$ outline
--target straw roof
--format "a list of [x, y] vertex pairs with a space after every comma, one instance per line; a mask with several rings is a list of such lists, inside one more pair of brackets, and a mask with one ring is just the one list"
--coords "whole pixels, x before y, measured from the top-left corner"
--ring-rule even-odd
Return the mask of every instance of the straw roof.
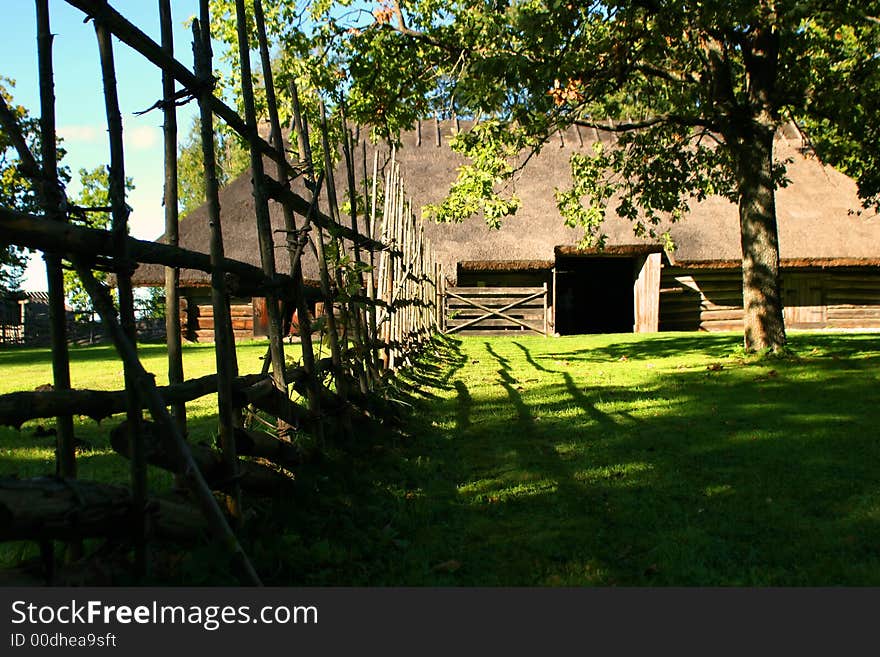
[[[555, 135], [515, 178], [508, 189], [523, 201], [515, 215], [504, 220], [501, 230], [490, 230], [481, 217], [473, 217], [460, 224], [438, 224], [426, 221], [426, 230], [448, 277], [454, 281], [458, 263], [466, 263], [466, 269], [478, 269], [480, 261], [493, 269], [533, 269], [551, 265], [557, 255], [575, 255], [583, 230], [566, 227], [556, 206], [554, 190], [570, 183], [569, 159], [574, 152], [589, 152], [597, 139], [607, 142], [614, 138], [611, 132], [571, 128]], [[789, 266], [862, 266], [880, 263], [880, 216], [861, 209], [854, 181], [810, 155], [798, 130], [786, 127], [778, 133], [775, 150], [778, 161], [792, 160], [786, 167], [790, 185], [776, 192], [782, 263]], [[661, 228], [668, 228], [675, 247], [666, 257], [678, 265], [710, 267], [738, 266], [740, 255], [739, 219], [736, 206], [720, 196], [691, 204], [691, 212], [681, 221]], [[449, 142], [457, 127], [456, 122], [430, 120], [402, 136], [397, 156], [408, 192], [416, 208], [442, 200], [464, 159], [450, 149]], [[220, 192], [221, 214], [226, 257], [260, 265], [249, 170]], [[658, 241], [634, 235], [630, 221], [609, 215], [601, 231], [608, 236], [606, 253], [622, 255], [659, 250]], [[207, 211], [204, 205], [180, 221], [180, 244], [187, 249], [209, 252]], [[135, 285], [161, 285], [164, 277], [161, 266], [142, 265], [134, 275]], [[181, 271], [181, 286], [209, 285], [209, 277], [200, 271]], [[276, 232], [276, 266], [279, 271], [288, 272], [283, 234]], [[374, 147], [380, 151], [380, 167], [387, 165], [391, 151], [387, 145], [367, 145], [367, 163], [371, 171]], [[309, 282], [318, 280], [317, 265], [312, 254], [304, 255], [304, 275]], [[284, 229], [280, 205], [272, 202], [270, 212], [274, 230]], [[337, 194], [343, 199], [347, 177], [339, 170], [336, 175]], [[301, 181], [296, 182], [293, 189], [307, 197]], [[274, 164], [266, 161], [266, 172], [274, 172]], [[457, 129], [467, 129], [468, 124], [462, 120]], [[359, 155], [358, 171], [363, 170]]]

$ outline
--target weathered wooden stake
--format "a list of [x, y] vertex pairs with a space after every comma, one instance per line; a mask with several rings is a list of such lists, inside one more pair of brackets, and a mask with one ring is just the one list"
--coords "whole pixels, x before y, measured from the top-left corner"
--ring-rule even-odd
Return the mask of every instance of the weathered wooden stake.
[[[375, 251], [370, 248], [370, 271], [367, 280], [367, 294], [372, 302], [369, 308], [369, 320], [370, 343], [369, 347], [371, 352], [373, 365], [377, 372], [377, 379], [380, 373], [382, 363], [378, 347], [380, 336], [377, 320], [377, 301], [379, 297], [377, 291], [377, 283], [380, 279], [381, 274], [376, 271], [376, 264]], [[377, 239], [376, 230], [377, 197], [378, 183], [378, 160], [379, 152], [377, 148], [374, 152], [373, 164], [372, 189], [370, 197], [370, 211], [368, 215], [367, 234], [372, 239]], [[364, 146], [364, 165], [366, 169], [366, 151]], [[366, 184], [366, 172], [365, 174], [365, 186]]]
[[[63, 198], [58, 179], [56, 143], [54, 79], [52, 52], [53, 36], [51, 32], [48, 0], [37, 0], [36, 5], [38, 36], [38, 58], [41, 111], [40, 123], [42, 138], [41, 142], [42, 180], [36, 181], [40, 189], [41, 204], [48, 219], [58, 221], [67, 221], [61, 209]], [[44, 253], [49, 303], [50, 333], [53, 367], [53, 383], [56, 390], [70, 390], [69, 353], [67, 343], [67, 330], [61, 259], [58, 254]], [[56, 417], [56, 472], [60, 477], [76, 478], [75, 438], [72, 415]], [[68, 543], [67, 558], [73, 560], [80, 556], [82, 550], [80, 542]], [[50, 544], [43, 547], [48, 559], [46, 566], [50, 578], [54, 567], [54, 551]], [[33, 163], [33, 174], [38, 175], [37, 165]]]
[[[275, 273], [274, 244], [267, 196], [264, 185], [264, 172], [262, 156], [253, 139], [250, 143], [250, 159], [255, 212], [261, 263], [264, 273], [271, 278]], [[249, 33], [244, 0], [235, 0], [237, 31], [240, 63], [241, 88], [248, 131], [254, 135], [258, 134], [250, 59]], [[272, 370], [277, 388], [286, 394], [287, 388], [284, 378], [284, 370], [285, 366], [282, 329], [278, 294], [267, 296], [266, 302]]]
[[[281, 163], [287, 159], [279, 117], [274, 85], [263, 10], [261, 0], [254, 0], [254, 8], [268, 110], [271, 128], [271, 142], [276, 149], [281, 160], [277, 161], [276, 173], [279, 183], [285, 187], [289, 187], [289, 179], [286, 168]], [[302, 273], [301, 260], [302, 248], [293, 249], [288, 247], [290, 275], [293, 280], [293, 288], [304, 369], [309, 375], [314, 375], [315, 365], [311, 322], [305, 296], [305, 288]], [[316, 414], [320, 411], [320, 403], [316, 378], [310, 376], [307, 391], [309, 409]], [[282, 207], [285, 226], [289, 237], [297, 234], [297, 226], [293, 210], [288, 203], [283, 203]], [[308, 227], [310, 216], [305, 219]], [[323, 436], [318, 436], [319, 442]]]
[[[356, 302], [351, 302], [348, 307], [354, 335], [354, 340], [359, 348], [360, 361], [355, 363], [357, 377], [361, 392], [365, 394], [370, 389], [369, 381], [371, 377], [369, 357], [369, 350], [361, 351], [366, 342], [366, 328], [363, 314]], [[343, 153], [347, 176], [349, 203], [350, 224], [353, 232], [359, 234], [357, 219], [357, 203], [354, 156], [351, 141], [352, 137], [348, 127], [343, 106], [340, 106], [340, 118], [343, 135]], [[363, 264], [361, 249], [356, 240], [352, 245], [355, 264]], [[364, 283], [362, 274], [358, 271], [357, 275], [358, 285], [358, 296], [363, 295]]]
[[[38, 28], [38, 52], [41, 111], [41, 141], [42, 179], [39, 183], [41, 190], [41, 202], [47, 218], [58, 221], [67, 221], [61, 209], [63, 197], [58, 180], [56, 142], [54, 80], [52, 53], [53, 34], [51, 33], [48, 0], [37, 0], [36, 5]], [[46, 264], [53, 368], [53, 384], [56, 390], [70, 390], [69, 359], [61, 257], [48, 251], [44, 256]], [[75, 442], [72, 417], [63, 416], [56, 419], [57, 426], [56, 471], [61, 477], [76, 477]], [[38, 173], [34, 165], [34, 174]]]
[[[223, 260], [224, 255], [214, 143], [213, 117], [210, 102], [212, 82], [210, 44], [207, 23], [202, 24], [207, 18], [207, 0], [201, 0], [202, 22], [193, 19], [193, 24], [195, 67], [202, 85], [198, 95], [202, 149], [205, 174], [205, 190], [210, 232], [210, 245], [211, 263], [216, 266]], [[216, 267], [211, 276], [211, 292], [215, 326], [215, 359], [218, 377], [219, 440], [230, 478], [237, 475], [237, 459], [234, 436], [235, 422], [235, 410], [232, 397], [232, 382], [237, 373], [237, 362], [225, 278]], [[236, 523], [241, 522], [242, 513], [240, 491], [234, 486], [228, 496], [229, 511]]]
[[[163, 69], [162, 74], [163, 102], [164, 170], [165, 174], [164, 191], [165, 237], [168, 244], [176, 247], [179, 243], [177, 134], [177, 122], [176, 107], [173, 100], [175, 85], [173, 76]], [[180, 318], [179, 271], [178, 267], [165, 267], [165, 277], [166, 341], [168, 357], [168, 376], [170, 384], [181, 383], [185, 380], [182, 360], [182, 335]], [[172, 58], [174, 53], [171, 5], [170, 0], [159, 0], [159, 8], [162, 49]], [[172, 414], [182, 434], [186, 436], [186, 406], [183, 402], [172, 405]]]
[[[127, 241], [129, 208], [126, 204], [123, 135], [122, 119], [119, 108], [111, 34], [101, 22], [96, 20], [94, 26], [99, 48], [110, 146], [109, 193], [111, 208], [111, 233], [114, 240], [117, 287], [121, 328], [135, 351], [137, 340], [131, 275], [136, 265], [130, 258]], [[139, 576], [145, 572], [147, 565], [144, 522], [148, 490], [147, 469], [141, 426], [142, 418], [139, 394], [131, 364], [126, 362], [124, 366], [125, 385], [127, 398], [127, 423], [131, 445], [131, 474], [133, 509], [137, 515], [132, 524], [135, 535], [135, 571]]]
[[[335, 296], [332, 291], [325, 250], [323, 231], [319, 225], [315, 244], [319, 266], [322, 294], [324, 299], [327, 328], [336, 385], [340, 396], [347, 400], [348, 394], [348, 381], [342, 358], [339, 341], [339, 333], [335, 313]], [[336, 193], [331, 186], [331, 179], [327, 164], [327, 158], [325, 154], [325, 168], [324, 173], [327, 180], [328, 195], [330, 206], [329, 213], [331, 217], [335, 216], [333, 209], [333, 199]], [[329, 147], [325, 122], [321, 124], [323, 147], [326, 152]], [[310, 170], [314, 168], [310, 161], [307, 166]], [[324, 114], [323, 103], [322, 105], [322, 117]], [[304, 129], [306, 124], [303, 122]]]

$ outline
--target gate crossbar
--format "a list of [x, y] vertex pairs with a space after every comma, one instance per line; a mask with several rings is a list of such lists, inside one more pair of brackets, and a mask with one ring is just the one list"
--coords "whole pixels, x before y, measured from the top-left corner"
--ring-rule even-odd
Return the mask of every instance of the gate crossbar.
[[497, 316], [543, 335], [544, 331], [541, 330], [505, 313], [509, 310], [530, 301], [546, 295], [546, 290], [542, 290], [515, 301], [499, 309], [494, 310], [475, 301], [449, 291], [447, 291], [447, 296], [457, 299], [480, 310], [483, 310], [486, 314], [468, 321], [460, 325], [455, 326], [446, 331], [449, 334], [461, 330], [493, 316]]

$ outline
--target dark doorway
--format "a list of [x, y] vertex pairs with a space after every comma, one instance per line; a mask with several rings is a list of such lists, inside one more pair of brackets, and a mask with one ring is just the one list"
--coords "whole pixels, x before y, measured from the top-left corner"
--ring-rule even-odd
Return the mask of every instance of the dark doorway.
[[634, 294], [635, 260], [630, 257], [567, 257], [559, 256], [557, 261], [556, 286], [556, 331], [562, 335], [593, 333], [611, 333], [634, 332]]

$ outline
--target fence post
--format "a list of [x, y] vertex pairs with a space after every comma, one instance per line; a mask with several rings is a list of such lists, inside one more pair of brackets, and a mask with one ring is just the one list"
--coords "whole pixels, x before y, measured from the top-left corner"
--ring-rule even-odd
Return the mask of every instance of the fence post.
[[[162, 70], [163, 108], [164, 164], [165, 169], [164, 196], [165, 234], [168, 245], [179, 246], [177, 135], [176, 106], [174, 102], [175, 85], [173, 76], [169, 72]], [[182, 383], [184, 379], [182, 359], [182, 336], [179, 303], [179, 267], [165, 267], [166, 342], [168, 355], [168, 370], [169, 384]], [[161, 38], [163, 49], [173, 58], [173, 32], [170, 0], [160, 0], [159, 6]], [[172, 405], [172, 415], [182, 434], [186, 435], [186, 406], [183, 402]]]
[[[211, 106], [211, 63], [208, 7], [206, 0], [201, 0], [200, 7], [201, 20], [194, 20], [192, 26], [194, 38], [193, 46], [196, 74], [203, 82], [197, 98], [199, 106], [202, 151], [205, 174], [205, 190], [210, 236], [210, 258], [214, 268], [211, 274], [211, 292], [214, 322], [215, 357], [218, 379], [218, 399], [219, 437], [225, 465], [230, 477], [237, 477], [237, 457], [234, 433], [235, 426], [232, 382], [237, 373], [237, 362], [225, 276], [218, 266], [224, 258], [224, 254], [214, 142], [213, 117]], [[234, 482], [227, 499], [230, 514], [237, 523], [242, 519], [240, 487]]]
[[548, 334], [548, 317], [547, 313], [548, 305], [548, 287], [546, 281], [543, 284], [543, 289], [544, 291], [542, 299], [543, 299], [543, 333], [546, 338]]

